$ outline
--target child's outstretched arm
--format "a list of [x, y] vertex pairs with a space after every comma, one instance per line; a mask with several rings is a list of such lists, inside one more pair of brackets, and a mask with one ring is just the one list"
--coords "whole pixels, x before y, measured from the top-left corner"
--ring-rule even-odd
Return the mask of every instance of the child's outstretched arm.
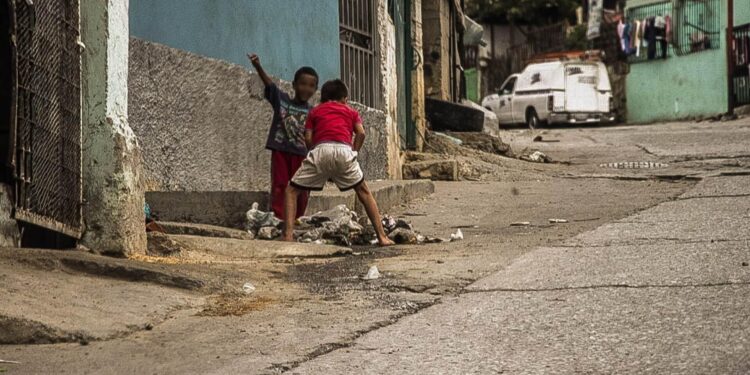
[[273, 85], [272, 79], [267, 74], [264, 70], [260, 62], [260, 60], [257, 54], [247, 54], [248, 58], [260, 77], [265, 86]]
[[353, 151], [359, 152], [363, 145], [365, 140], [366, 135], [365, 130], [361, 122], [357, 122], [354, 127], [354, 136]]

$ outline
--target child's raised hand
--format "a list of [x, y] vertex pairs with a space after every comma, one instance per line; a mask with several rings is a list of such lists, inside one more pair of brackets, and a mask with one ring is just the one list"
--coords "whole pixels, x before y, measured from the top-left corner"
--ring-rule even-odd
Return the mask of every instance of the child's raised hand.
[[252, 54], [247, 54], [248, 57], [251, 63], [254, 67], [256, 67], [260, 66], [260, 60], [256, 53], [255, 55], [254, 53]]

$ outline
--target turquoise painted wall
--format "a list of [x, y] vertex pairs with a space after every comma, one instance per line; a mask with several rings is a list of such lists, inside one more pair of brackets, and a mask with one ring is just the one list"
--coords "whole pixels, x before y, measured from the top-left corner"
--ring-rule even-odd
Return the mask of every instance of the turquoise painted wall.
[[319, 73], [322, 81], [340, 76], [339, 42], [338, 0], [130, 0], [130, 31], [132, 36], [249, 67], [246, 55], [249, 51], [258, 53], [265, 68], [269, 74], [291, 81], [295, 71], [301, 66], [308, 65], [314, 67]]
[[[628, 122], [637, 123], [682, 119], [697, 116], [713, 115], [727, 112], [727, 106], [726, 29], [726, 2], [721, 6], [722, 32], [720, 37], [721, 48], [682, 56], [671, 53], [669, 59], [633, 64], [627, 79], [627, 92]], [[735, 24], [739, 25], [750, 22], [750, 6], [743, 0], [735, 0]], [[642, 0], [628, 1], [629, 8], [660, 1]]]
[[744, 0], [735, 0], [734, 4], [735, 6], [735, 10], [734, 14], [735, 20], [735, 25], [742, 25], [750, 23], [750, 1]]

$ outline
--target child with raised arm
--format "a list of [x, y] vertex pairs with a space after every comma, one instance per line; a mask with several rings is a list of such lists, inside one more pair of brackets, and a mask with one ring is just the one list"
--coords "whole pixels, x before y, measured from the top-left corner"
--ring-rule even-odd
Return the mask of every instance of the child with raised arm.
[[[312, 67], [301, 67], [295, 74], [293, 84], [294, 93], [293, 97], [282, 91], [278, 87], [266, 73], [262, 67], [258, 56], [253, 54], [248, 57], [265, 85], [265, 97], [273, 107], [273, 118], [266, 144], [266, 148], [271, 150], [271, 197], [270, 202], [271, 208], [277, 218], [285, 219], [284, 202], [285, 190], [291, 178], [299, 168], [307, 153], [307, 149], [304, 137], [304, 129], [306, 118], [311, 107], [308, 101], [316, 92], [318, 85], [318, 75]], [[303, 215], [307, 206], [309, 196], [306, 192], [298, 195], [297, 210], [291, 214], [293, 220]]]
[[375, 229], [380, 247], [394, 244], [385, 234], [377, 204], [365, 181], [363, 172], [357, 160], [357, 155], [365, 140], [365, 131], [360, 117], [357, 111], [347, 105], [348, 87], [340, 80], [333, 80], [325, 83], [321, 90], [321, 104], [311, 110], [306, 120], [305, 131], [306, 144], [311, 150], [299, 169], [292, 178], [286, 190], [285, 206], [286, 210], [286, 224], [283, 240], [293, 241], [294, 220], [292, 216], [297, 209], [297, 201], [300, 194], [312, 190], [322, 190], [327, 181], [332, 180], [341, 191], [354, 189], [360, 202], [364, 205], [368, 216]]

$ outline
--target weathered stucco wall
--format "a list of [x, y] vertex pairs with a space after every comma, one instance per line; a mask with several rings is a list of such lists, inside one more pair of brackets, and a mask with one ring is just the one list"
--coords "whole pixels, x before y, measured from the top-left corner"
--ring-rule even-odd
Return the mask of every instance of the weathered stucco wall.
[[144, 203], [140, 149], [135, 136], [128, 124], [128, 0], [82, 0], [81, 5], [81, 37], [85, 47], [82, 58], [82, 136], [83, 140], [82, 151], [83, 192], [85, 203], [83, 210], [85, 228], [83, 244], [98, 252], [120, 255], [145, 252], [146, 246]]
[[426, 129], [425, 106], [425, 96], [424, 63], [423, 40], [422, 0], [411, 0], [412, 12], [412, 45], [415, 56], [415, 62], [411, 77], [412, 79], [412, 120], [415, 125], [417, 133], [416, 142], [416, 151], [422, 151], [424, 143]]
[[426, 96], [443, 100], [451, 100], [450, 64], [450, 5], [448, 0], [421, 0], [422, 5], [424, 70]]
[[260, 55], [267, 71], [285, 80], [292, 81], [294, 72], [301, 66], [308, 65], [317, 69], [323, 81], [339, 77], [339, 21], [338, 0], [174, 0], [130, 0], [130, 23], [132, 36], [244, 66], [247, 52], [254, 52]]
[[390, 178], [402, 179], [401, 141], [399, 137], [397, 117], [399, 84], [397, 70], [396, 43], [395, 26], [388, 12], [388, 0], [377, 0], [377, 28], [380, 53], [377, 54], [379, 61], [377, 61], [380, 67], [380, 80], [382, 109], [386, 114], [385, 123], [383, 127], [387, 145], [385, 150], [388, 162], [384, 168]]
[[[270, 178], [270, 151], [265, 150], [265, 142], [272, 115], [271, 107], [263, 98], [263, 85], [259, 78], [247, 68], [131, 37], [130, 46], [130, 122], [142, 145], [148, 191], [247, 191], [268, 189]], [[359, 158], [368, 179], [387, 179], [388, 147], [385, 115], [382, 111], [370, 109], [351, 103], [360, 112], [368, 132], [367, 142]], [[282, 89], [291, 92], [289, 83], [281, 83]]]

